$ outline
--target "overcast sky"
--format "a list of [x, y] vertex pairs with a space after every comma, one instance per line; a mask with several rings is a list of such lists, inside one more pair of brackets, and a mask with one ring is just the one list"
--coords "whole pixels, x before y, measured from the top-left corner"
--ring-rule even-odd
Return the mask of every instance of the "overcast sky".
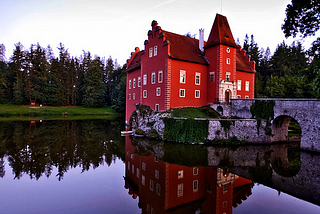
[[[226, 16], [235, 39], [239, 38], [241, 45], [246, 34], [253, 35], [260, 48], [270, 47], [272, 54], [278, 44], [285, 40], [287, 44], [291, 44], [293, 39], [286, 40], [281, 30], [281, 26], [285, 17], [285, 11], [287, 4], [291, 3], [291, 0], [165, 0], [45, 0], [0, 0], [0, 42], [6, 46], [6, 54], [7, 58], [11, 57], [17, 42], [21, 42], [28, 50], [31, 44], [39, 43], [42, 47], [51, 46], [58, 57], [59, 42], [63, 43], [72, 56], [80, 56], [83, 50], [102, 57], [117, 59], [119, 64], [123, 65], [135, 47], [145, 48], [143, 44], [147, 37], [147, 33], [151, 26], [152, 20], [156, 20], [162, 29], [183, 35], [189, 33], [198, 37], [199, 28], [205, 29], [205, 41], [208, 38], [216, 13]], [[308, 49], [309, 41], [304, 44]]]

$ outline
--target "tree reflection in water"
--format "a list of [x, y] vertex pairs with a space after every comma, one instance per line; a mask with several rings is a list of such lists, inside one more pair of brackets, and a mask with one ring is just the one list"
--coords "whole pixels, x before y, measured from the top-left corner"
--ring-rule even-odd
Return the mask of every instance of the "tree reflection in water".
[[117, 157], [124, 158], [124, 140], [119, 134], [123, 126], [122, 120], [115, 120], [111, 121], [101, 120], [91, 120], [75, 121], [71, 120], [55, 121], [49, 121], [5, 122], [1, 122], [0, 127], [1, 131], [0, 136], [0, 177], [5, 175], [3, 158], [6, 156], [16, 179], [22, 178], [23, 174], [28, 174], [31, 179], [38, 179], [44, 175], [47, 177], [51, 176], [54, 166], [58, 171], [57, 177], [60, 181], [69, 168], [81, 167], [83, 171], [87, 171], [92, 167], [93, 169], [104, 163], [110, 165]]

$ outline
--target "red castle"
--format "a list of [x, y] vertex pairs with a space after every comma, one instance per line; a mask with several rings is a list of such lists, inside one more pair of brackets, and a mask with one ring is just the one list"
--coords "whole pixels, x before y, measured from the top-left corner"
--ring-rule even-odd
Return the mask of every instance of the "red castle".
[[217, 14], [214, 22], [207, 42], [204, 41], [204, 34], [203, 29], [199, 29], [199, 40], [191, 37], [185, 36], [162, 30], [156, 21], [152, 21], [152, 29], [148, 33], [148, 40], [144, 41], [145, 50], [140, 51], [139, 48], [135, 48], [135, 52], [131, 52], [131, 58], [127, 60], [126, 119], [126, 123], [135, 109], [135, 104], [138, 103], [149, 106], [156, 111], [163, 111], [172, 108], [192, 106], [195, 107], [203, 106], [209, 103], [227, 103], [232, 99], [241, 98], [254, 99], [255, 62], [250, 60], [250, 56], [236, 44], [226, 17], [219, 14]]

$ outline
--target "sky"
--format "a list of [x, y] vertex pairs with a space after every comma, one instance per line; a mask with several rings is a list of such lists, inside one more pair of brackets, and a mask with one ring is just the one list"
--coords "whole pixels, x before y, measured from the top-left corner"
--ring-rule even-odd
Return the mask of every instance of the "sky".
[[[265, 49], [269, 47], [272, 54], [280, 42], [284, 41], [289, 45], [293, 42], [293, 38], [286, 39], [281, 29], [285, 15], [286, 6], [292, 2], [290, 0], [171, 0], [67, 0], [0, 0], [0, 44], [5, 44], [7, 61], [12, 55], [16, 43], [21, 42], [26, 49], [30, 48], [31, 44], [39, 44], [43, 47], [51, 46], [57, 58], [58, 54], [58, 47], [60, 43], [64, 44], [71, 56], [78, 57], [85, 51], [101, 57], [116, 59], [119, 64], [123, 66], [136, 46], [144, 50], [144, 42], [147, 38], [147, 33], [151, 28], [151, 20], [156, 20], [163, 30], [169, 31], [183, 35], [189, 33], [198, 39], [199, 29], [203, 27], [205, 40], [207, 40], [217, 13], [226, 16], [235, 40], [239, 39], [242, 45], [246, 34], [253, 35], [259, 47]], [[308, 49], [311, 40], [307, 40], [303, 44]]]

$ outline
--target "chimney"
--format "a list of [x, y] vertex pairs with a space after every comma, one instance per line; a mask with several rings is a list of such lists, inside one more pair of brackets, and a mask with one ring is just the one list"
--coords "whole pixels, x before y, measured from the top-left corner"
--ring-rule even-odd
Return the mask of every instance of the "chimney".
[[202, 29], [199, 29], [199, 48], [203, 53], [204, 49], [204, 29], [200, 28]]

